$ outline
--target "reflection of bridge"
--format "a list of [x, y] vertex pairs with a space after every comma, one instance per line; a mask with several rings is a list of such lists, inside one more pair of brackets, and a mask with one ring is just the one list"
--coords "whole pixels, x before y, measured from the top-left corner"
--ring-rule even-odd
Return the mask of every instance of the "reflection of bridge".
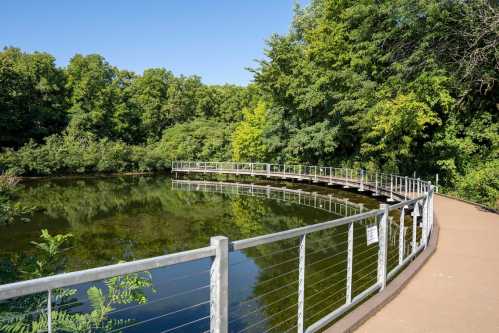
[[348, 216], [360, 213], [365, 210], [362, 204], [355, 203], [329, 195], [318, 194], [317, 192], [309, 192], [298, 189], [290, 189], [283, 187], [273, 187], [269, 185], [260, 185], [239, 183], [223, 182], [217, 182], [190, 180], [172, 180], [172, 188], [179, 190], [218, 193], [253, 196], [289, 202], [304, 206], [311, 207], [329, 212], [339, 216]]

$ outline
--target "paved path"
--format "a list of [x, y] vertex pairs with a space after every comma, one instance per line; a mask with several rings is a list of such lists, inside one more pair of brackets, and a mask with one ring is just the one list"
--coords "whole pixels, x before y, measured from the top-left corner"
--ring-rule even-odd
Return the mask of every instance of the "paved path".
[[435, 210], [440, 228], [440, 232], [437, 251], [402, 291], [399, 295], [359, 328], [357, 332], [467, 332], [499, 332], [499, 215], [484, 211], [479, 208], [456, 200], [435, 196]]

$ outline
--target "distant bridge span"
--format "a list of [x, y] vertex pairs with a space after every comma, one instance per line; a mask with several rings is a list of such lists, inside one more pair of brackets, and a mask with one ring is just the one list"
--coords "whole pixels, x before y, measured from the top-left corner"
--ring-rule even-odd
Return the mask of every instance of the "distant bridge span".
[[401, 201], [416, 197], [428, 191], [432, 183], [419, 178], [374, 172], [369, 172], [363, 169], [339, 168], [320, 166], [313, 166], [286, 164], [254, 163], [222, 162], [204, 162], [174, 161], [172, 164], [172, 172], [215, 174], [225, 174], [255, 176], [282, 179], [292, 179], [301, 181], [305, 180], [316, 183], [321, 183], [329, 185], [338, 185], [347, 188], [354, 188], [360, 191], [370, 191], [374, 196], [382, 195], [387, 197], [389, 201]]

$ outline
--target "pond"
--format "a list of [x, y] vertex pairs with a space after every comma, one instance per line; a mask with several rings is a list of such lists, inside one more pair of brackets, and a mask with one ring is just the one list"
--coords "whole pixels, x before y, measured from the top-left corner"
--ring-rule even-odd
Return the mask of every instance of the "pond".
[[[207, 187], [195, 180], [188, 186], [167, 176], [128, 176], [45, 180], [24, 182], [19, 191], [20, 203], [38, 208], [29, 222], [0, 227], [0, 259], [4, 268], [0, 275], [1, 283], [22, 279], [22, 274], [14, 277], [19, 258], [36, 257], [38, 249], [30, 242], [39, 241], [40, 229], [47, 229], [51, 235], [72, 233], [70, 246], [60, 254], [57, 265], [66, 272], [166, 254], [207, 246], [211, 236], [224, 235], [233, 241], [339, 218], [349, 211], [338, 214], [316, 204], [315, 208], [302, 201], [290, 200], [295, 194], [282, 192], [282, 187], [302, 189], [304, 194], [317, 192], [320, 198], [331, 193], [335, 203], [347, 198], [352, 203], [362, 203], [366, 209], [379, 207], [376, 200], [358, 193], [320, 186], [263, 180], [253, 178], [237, 179], [241, 184], [238, 188], [224, 183], [235, 182], [234, 178], [211, 179], [212, 182], [224, 181], [213, 187]], [[143, 285], [145, 299], [111, 301], [113, 289], [125, 288], [122, 281], [99, 281], [78, 286], [55, 299], [54, 309], [67, 317], [56, 322], [55, 331], [87, 331], [106, 332], [197, 332], [209, 330], [209, 260], [200, 260], [191, 263], [153, 270], [135, 277], [129, 284], [152, 281], [151, 285]], [[237, 252], [230, 252], [229, 281], [229, 328], [231, 332], [282, 332], [295, 329], [296, 317], [298, 262], [298, 239], [292, 239]], [[305, 320], [309, 325], [319, 319], [344, 301], [346, 270], [346, 226], [312, 234], [307, 240], [307, 250]], [[365, 229], [355, 228], [353, 295], [375, 281], [377, 246], [366, 246]], [[92, 316], [78, 317], [74, 314], [88, 314], [96, 309], [95, 299], [88, 290], [97, 287], [109, 307], [99, 322], [92, 322]], [[24, 322], [41, 320], [45, 296], [41, 295], [38, 300], [23, 308]], [[248, 186], [250, 182], [260, 189], [268, 185], [273, 194], [261, 195]], [[389, 251], [389, 261], [396, 262], [396, 243]], [[13, 306], [7, 302], [2, 303], [3, 315], [19, 305]], [[76, 325], [71, 321], [87, 321]], [[408, 231], [405, 239], [411, 239]]]

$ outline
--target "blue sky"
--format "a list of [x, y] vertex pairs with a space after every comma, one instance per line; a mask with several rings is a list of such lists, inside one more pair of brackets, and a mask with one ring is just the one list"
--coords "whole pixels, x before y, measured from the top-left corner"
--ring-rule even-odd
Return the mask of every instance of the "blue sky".
[[[164, 67], [179, 75], [200, 75], [205, 83], [214, 84], [231, 83], [245, 85], [251, 80], [252, 75], [243, 68], [256, 66], [255, 59], [262, 59], [265, 40], [273, 33], [287, 33], [293, 14], [293, 0], [184, 0], [86, 1], [40, 1], [2, 0], [0, 14], [0, 46], [16, 46], [26, 51], [45, 51], [56, 57], [58, 65], [65, 66], [75, 53], [85, 54], [96, 53], [103, 55], [111, 65], [141, 73], [145, 68]], [[304, 5], [308, 0], [300, 0]]]

